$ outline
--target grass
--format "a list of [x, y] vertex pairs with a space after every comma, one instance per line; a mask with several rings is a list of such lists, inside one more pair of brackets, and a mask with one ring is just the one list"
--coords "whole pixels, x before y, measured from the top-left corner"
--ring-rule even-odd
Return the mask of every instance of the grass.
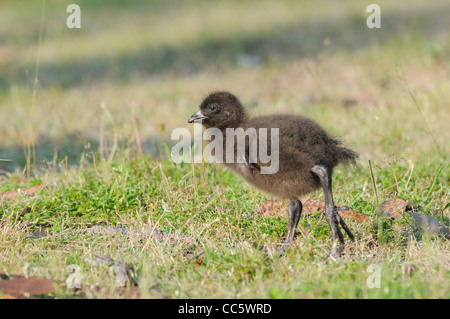
[[[370, 30], [365, 27], [365, 8], [354, 2], [332, 2], [320, 5], [295, 1], [159, 2], [147, 4], [124, 1], [95, 2], [77, 1], [82, 10], [82, 29], [69, 31], [65, 25], [67, 2], [46, 0], [36, 95], [33, 90], [42, 6], [38, 1], [4, 1], [0, 6], [0, 38], [5, 45], [0, 51], [0, 160], [0, 192], [45, 185], [35, 194], [0, 200], [0, 273], [33, 275], [63, 282], [54, 296], [69, 299], [75, 294], [64, 286], [70, 264], [81, 266], [83, 297], [124, 297], [114, 289], [114, 277], [104, 268], [94, 268], [84, 259], [96, 251], [134, 267], [142, 298], [449, 298], [450, 273], [449, 242], [442, 238], [432, 239], [415, 231], [408, 220], [348, 222], [359, 240], [346, 246], [347, 257], [336, 261], [326, 258], [331, 243], [330, 232], [324, 216], [301, 218], [295, 245], [283, 258], [275, 253], [287, 231], [287, 219], [254, 216], [255, 207], [269, 197], [247, 185], [230, 172], [210, 164], [174, 164], [167, 155], [171, 148], [170, 133], [175, 127], [183, 127], [201, 99], [211, 90], [224, 89], [237, 93], [253, 115], [283, 112], [303, 114], [313, 118], [362, 154], [358, 169], [336, 169], [333, 186], [336, 202], [371, 216], [377, 211], [377, 203], [392, 198], [403, 198], [448, 226], [449, 192], [448, 154], [449, 46], [448, 7], [444, 1], [413, 1], [408, 6], [381, 1], [382, 29]], [[138, 229], [148, 227], [198, 238], [196, 246], [155, 244], [139, 236], [104, 236], [87, 233], [87, 227], [100, 224]], [[49, 236], [33, 239], [23, 227], [26, 223], [50, 223]], [[371, 264], [379, 267], [381, 288], [368, 288]], [[27, 149], [35, 143], [35, 162], [27, 167]], [[404, 270], [412, 263], [416, 270], [411, 276]], [[205, 252], [201, 260], [191, 257], [201, 250]], [[320, 191], [311, 195], [323, 199]]]

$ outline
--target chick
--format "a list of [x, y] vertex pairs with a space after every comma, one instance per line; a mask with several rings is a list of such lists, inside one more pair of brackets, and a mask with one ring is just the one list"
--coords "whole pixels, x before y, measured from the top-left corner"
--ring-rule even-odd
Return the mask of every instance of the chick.
[[[340, 256], [344, 248], [344, 237], [339, 227], [339, 223], [353, 241], [353, 234], [339, 215], [333, 200], [332, 187], [332, 176], [333, 168], [339, 164], [356, 164], [358, 154], [354, 151], [343, 146], [340, 141], [330, 137], [324, 129], [311, 119], [296, 115], [283, 115], [279, 114], [249, 118], [238, 98], [229, 92], [215, 92], [206, 97], [200, 105], [200, 110], [191, 116], [188, 123], [199, 122], [206, 128], [214, 128], [221, 131], [223, 139], [223, 154], [232, 153], [231, 157], [218, 160], [243, 177], [248, 183], [265, 192], [290, 201], [287, 207], [289, 220], [287, 235], [283, 247], [283, 252], [292, 243], [302, 210], [302, 204], [299, 197], [307, 194], [321, 187], [325, 193], [326, 211], [326, 218], [331, 228], [333, 243], [330, 253], [333, 256]], [[267, 172], [269, 164], [264, 156], [270, 153], [272, 159], [277, 160], [276, 171]], [[254, 146], [258, 147], [266, 145], [267, 154], [256, 154]], [[231, 144], [226, 142], [234, 139]], [[231, 151], [228, 145], [232, 145]]]

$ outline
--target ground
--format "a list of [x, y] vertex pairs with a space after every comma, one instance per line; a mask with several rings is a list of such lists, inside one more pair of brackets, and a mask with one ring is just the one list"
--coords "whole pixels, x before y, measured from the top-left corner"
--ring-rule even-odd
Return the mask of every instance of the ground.
[[[378, 206], [386, 199], [401, 198], [448, 226], [449, 194], [448, 154], [449, 150], [450, 50], [450, 8], [446, 1], [377, 2], [381, 9], [381, 29], [368, 29], [366, 5], [353, 1], [302, 2], [298, 1], [189, 1], [185, 2], [77, 1], [81, 9], [81, 30], [66, 27], [68, 1], [3, 1], [0, 5], [0, 112], [0, 192], [18, 191], [0, 196], [0, 274], [29, 275], [61, 282], [52, 297], [125, 297], [127, 288], [116, 291], [113, 272], [107, 267], [96, 267], [85, 260], [97, 251], [131, 267], [141, 298], [450, 298], [450, 245], [444, 238], [430, 238], [414, 229], [409, 219], [378, 220]], [[174, 164], [170, 157], [171, 131], [179, 126], [192, 129], [186, 122], [205, 95], [214, 90], [228, 90], [240, 97], [250, 114], [291, 113], [309, 116], [362, 155], [357, 168], [336, 168], [333, 186], [336, 204], [350, 207], [368, 217], [364, 222], [348, 221], [358, 240], [347, 244], [345, 257], [335, 260], [327, 257], [332, 237], [324, 216], [320, 214], [301, 218], [296, 241], [284, 257], [276, 253], [287, 232], [287, 217], [254, 215], [257, 206], [270, 197], [252, 188], [232, 173], [215, 164]], [[155, 242], [142, 235], [94, 234], [87, 230], [94, 225], [115, 226], [130, 229], [156, 229], [178, 236], [193, 236], [195, 242]], [[65, 285], [71, 264], [80, 267], [82, 291], [74, 292]], [[29, 236], [38, 226], [24, 227], [31, 223], [45, 224], [47, 236]], [[19, 191], [41, 184], [27, 195]], [[320, 190], [310, 197], [324, 199]], [[373, 281], [379, 274], [379, 289]]]

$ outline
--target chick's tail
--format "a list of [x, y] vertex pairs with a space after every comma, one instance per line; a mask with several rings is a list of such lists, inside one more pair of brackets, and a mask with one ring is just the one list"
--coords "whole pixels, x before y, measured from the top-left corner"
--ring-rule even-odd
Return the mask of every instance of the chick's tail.
[[346, 165], [351, 165], [356, 166], [359, 155], [358, 153], [352, 150], [347, 148], [340, 145], [338, 145], [337, 148], [336, 155], [338, 162], [343, 164]]

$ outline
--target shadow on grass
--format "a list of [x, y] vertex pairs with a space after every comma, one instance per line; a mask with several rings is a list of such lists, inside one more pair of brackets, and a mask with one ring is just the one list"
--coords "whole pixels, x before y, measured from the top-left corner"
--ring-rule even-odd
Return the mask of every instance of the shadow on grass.
[[[217, 70], [245, 65], [249, 66], [262, 66], [272, 61], [285, 62], [298, 58], [313, 57], [322, 52], [345, 51], [355, 51], [375, 44], [380, 45], [394, 39], [402, 39], [409, 36], [422, 36], [432, 38], [443, 35], [449, 27], [450, 6], [430, 6], [425, 10], [406, 8], [411, 11], [382, 12], [382, 29], [368, 29], [365, 20], [368, 13], [354, 14], [335, 16], [330, 6], [330, 16], [323, 20], [309, 20], [278, 26], [271, 31], [261, 34], [246, 30], [234, 37], [209, 38], [202, 41], [178, 47], [146, 47], [135, 53], [130, 53], [114, 58], [101, 56], [81, 57], [75, 61], [43, 63], [40, 65], [39, 82], [42, 87], [59, 87], [66, 88], [94, 83], [103, 79], [125, 81], [135, 77], [142, 78], [167, 74], [188, 75], [197, 73], [203, 70]], [[0, 74], [0, 88], [7, 90], [11, 84], [25, 84], [27, 80], [33, 78], [33, 68], [31, 64], [10, 67]], [[324, 45], [324, 39], [330, 39], [330, 45]]]
[[[68, 88], [86, 85], [105, 79], [109, 81], [126, 81], [134, 77], [145, 78], [167, 74], [184, 75], [194, 74], [206, 70], [219, 70], [243, 66], [265, 66], [273, 61], [284, 63], [300, 58], [314, 57], [322, 53], [351, 52], [392, 41], [405, 39], [412, 43], [420, 43], [421, 36], [433, 39], [445, 34], [449, 28], [450, 6], [435, 6], [431, 5], [425, 9], [407, 8], [403, 11], [382, 11], [382, 29], [370, 29], [366, 27], [366, 12], [335, 16], [331, 6], [328, 18], [321, 20], [304, 20], [289, 24], [282, 24], [265, 33], [261, 33], [256, 30], [244, 30], [236, 36], [211, 37], [192, 43], [176, 47], [160, 46], [148, 46], [138, 51], [113, 58], [100, 56], [79, 57], [76, 61], [40, 63], [39, 83], [41, 87], [55, 87]], [[69, 164], [77, 164], [80, 160], [80, 154], [98, 151], [98, 141], [76, 133], [70, 133], [58, 138], [43, 137], [36, 142], [36, 164], [49, 163], [55, 165], [67, 156]], [[33, 76], [33, 62], [5, 67], [0, 74], [0, 89], [7, 91], [12, 84], [25, 85]], [[0, 168], [9, 171], [27, 165], [23, 146], [17, 145], [0, 149], [0, 158], [13, 161], [0, 161]], [[144, 142], [144, 148], [152, 154], [157, 154], [164, 143], [155, 138]], [[123, 7], [113, 9], [112, 14], [119, 14]], [[326, 39], [331, 40], [329, 45], [324, 44]]]
[[[35, 151], [36, 167], [40, 169], [53, 168], [59, 170], [65, 170], [67, 156], [67, 165], [82, 165], [93, 162], [93, 157], [98, 159], [100, 155], [99, 143], [98, 139], [91, 138], [81, 133], [66, 133], [68, 134], [58, 136], [58, 138], [46, 136], [42, 136], [38, 137], [35, 145]], [[9, 147], [0, 147], [0, 174], [5, 174], [5, 172], [12, 172], [16, 170], [22, 170], [27, 166], [26, 153], [26, 147], [16, 144]], [[144, 155], [149, 154], [154, 157], [169, 156], [169, 148], [173, 141], [163, 141], [160, 137], [153, 136], [141, 142]], [[138, 155], [139, 151], [134, 140], [119, 141], [114, 155], [134, 157]], [[106, 160], [111, 153], [113, 143], [110, 141], [105, 141], [102, 153]]]

